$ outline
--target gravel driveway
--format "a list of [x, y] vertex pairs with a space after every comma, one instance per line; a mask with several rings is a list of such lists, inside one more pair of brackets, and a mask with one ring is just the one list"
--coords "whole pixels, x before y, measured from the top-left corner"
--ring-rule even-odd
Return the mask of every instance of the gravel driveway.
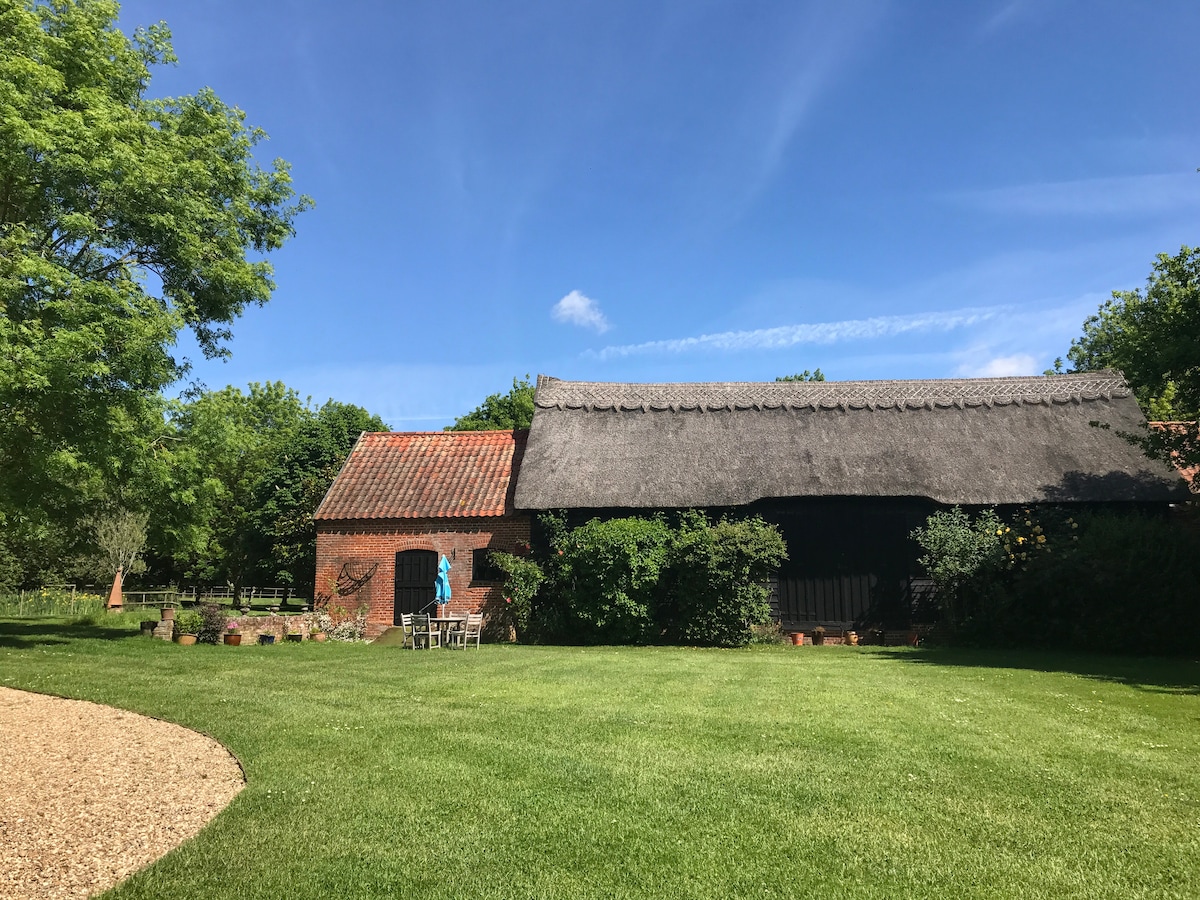
[[0, 747], [6, 760], [0, 781], [0, 899], [85, 897], [106, 890], [193, 836], [244, 788], [243, 770], [229, 752], [213, 739], [176, 725], [84, 701], [68, 700], [0, 687]]

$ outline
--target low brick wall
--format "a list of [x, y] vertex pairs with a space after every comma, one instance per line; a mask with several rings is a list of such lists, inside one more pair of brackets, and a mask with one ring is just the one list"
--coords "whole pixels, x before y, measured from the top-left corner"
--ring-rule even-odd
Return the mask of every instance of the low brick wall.
[[240, 630], [243, 645], [256, 644], [260, 635], [265, 634], [274, 635], [277, 642], [282, 642], [290, 631], [298, 631], [306, 641], [310, 634], [311, 614], [283, 615], [272, 614], [267, 616], [243, 616], [231, 617], [228, 621], [236, 624]]

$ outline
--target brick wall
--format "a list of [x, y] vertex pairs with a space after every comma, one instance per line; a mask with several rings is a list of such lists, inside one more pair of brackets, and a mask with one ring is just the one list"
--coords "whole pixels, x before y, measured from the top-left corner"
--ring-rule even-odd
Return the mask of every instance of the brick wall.
[[373, 639], [393, 624], [396, 552], [415, 549], [432, 550], [450, 561], [451, 599], [447, 607], [451, 614], [490, 613], [504, 603], [498, 584], [472, 582], [472, 550], [488, 548], [509, 552], [530, 541], [530, 520], [527, 516], [508, 515], [496, 517], [423, 519], [347, 522], [317, 521], [316, 594], [328, 593], [346, 562], [354, 562], [361, 567], [379, 563], [375, 573], [355, 598], [369, 604], [367, 636]]

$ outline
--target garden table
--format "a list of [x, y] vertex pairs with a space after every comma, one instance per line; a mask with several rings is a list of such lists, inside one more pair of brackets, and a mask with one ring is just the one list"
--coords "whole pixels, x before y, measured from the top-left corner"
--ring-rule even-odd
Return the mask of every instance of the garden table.
[[445, 647], [450, 633], [458, 628], [464, 628], [468, 618], [464, 615], [450, 615], [446, 616], [430, 616], [430, 627], [439, 627], [442, 639], [441, 646]]

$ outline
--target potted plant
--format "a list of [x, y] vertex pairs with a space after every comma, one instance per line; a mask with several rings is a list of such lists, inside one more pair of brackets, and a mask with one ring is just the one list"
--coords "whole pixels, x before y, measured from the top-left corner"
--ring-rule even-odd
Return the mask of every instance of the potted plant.
[[143, 636], [152, 637], [155, 629], [159, 622], [155, 620], [142, 620], [140, 623], [140, 631]]
[[327, 638], [326, 633], [318, 627], [315, 626], [310, 629], [309, 636], [312, 641], [321, 642], [325, 642]]
[[821, 646], [824, 644], [825, 632], [825, 628], [822, 626], [818, 626], [813, 629], [812, 638], [812, 642], [814, 646]]
[[174, 624], [175, 640], [182, 645], [190, 645], [195, 644], [203, 623], [201, 615], [198, 611], [191, 609], [182, 609], [175, 615]]
[[239, 646], [241, 642], [241, 629], [236, 621], [231, 620], [227, 624], [224, 636], [224, 644], [232, 646]]
[[260, 633], [258, 636], [258, 643], [262, 645], [270, 645], [275, 643], [275, 635], [272, 633]]
[[303, 639], [303, 634], [296, 626], [289, 626], [286, 635], [286, 640], [290, 642], [301, 642]]
[[804, 635], [803, 632], [794, 632], [790, 634], [791, 642], [794, 646], [803, 646]]

